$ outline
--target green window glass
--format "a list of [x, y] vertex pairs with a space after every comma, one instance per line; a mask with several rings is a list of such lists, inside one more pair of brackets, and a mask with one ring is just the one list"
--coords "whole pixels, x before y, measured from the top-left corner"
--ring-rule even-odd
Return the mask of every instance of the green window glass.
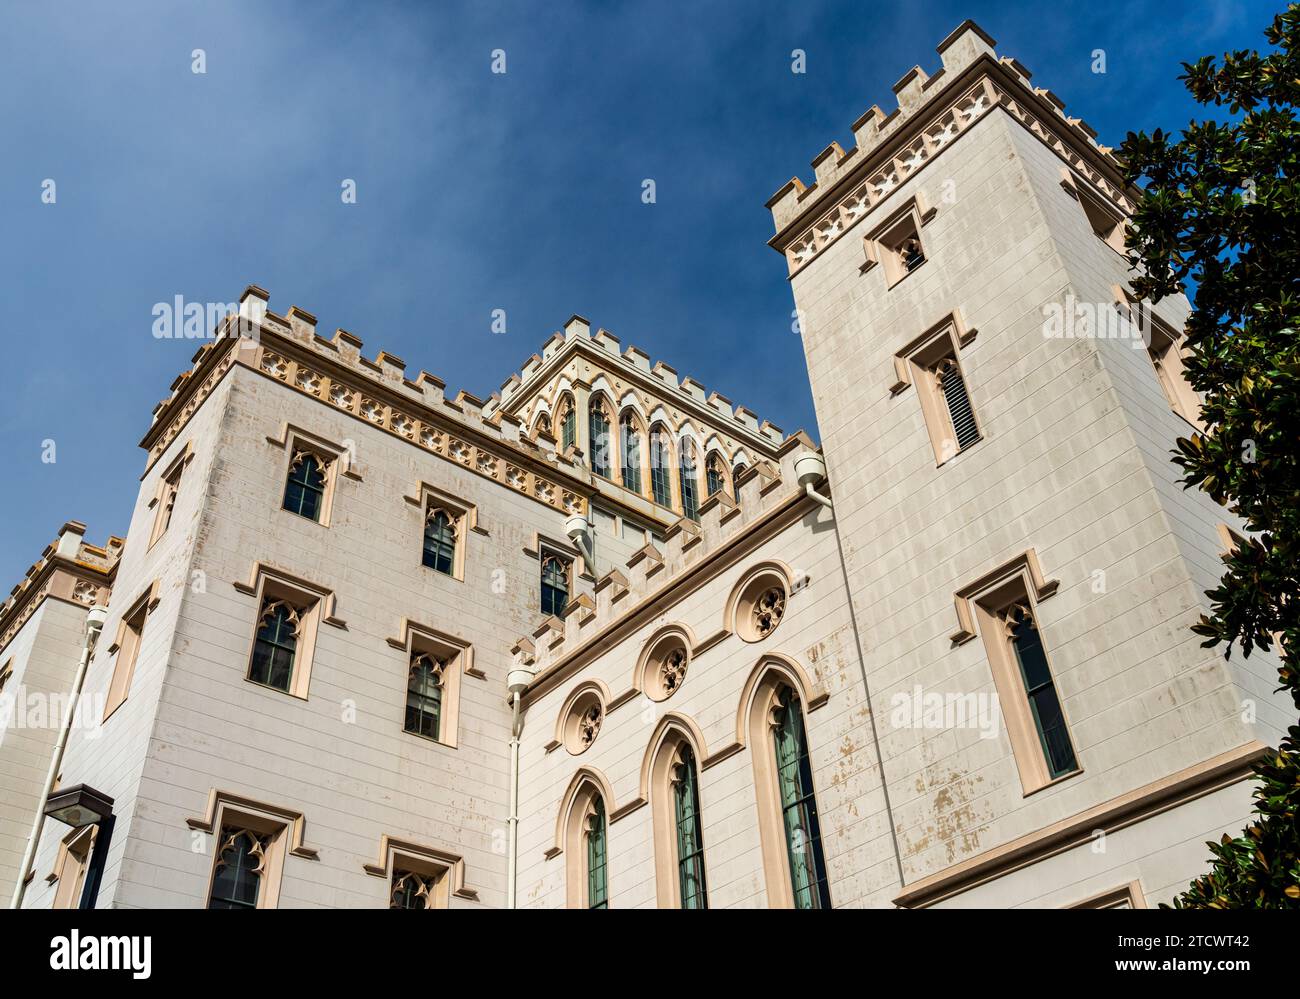
[[706, 460], [706, 482], [707, 496], [711, 497], [722, 490], [725, 484], [725, 478], [720, 457], [715, 453], [711, 453]]
[[408, 692], [404, 730], [433, 739], [439, 739], [443, 690], [443, 672], [446, 665], [421, 652], [412, 658], [408, 679]]
[[662, 428], [656, 428], [651, 435], [651, 478], [653, 499], [659, 505], [667, 507], [672, 506], [670, 479], [670, 447], [668, 439]]
[[436, 510], [431, 513], [427, 520], [424, 535], [422, 562], [424, 566], [444, 574], [450, 575], [454, 574], [454, 564], [456, 540], [455, 526], [448, 514], [441, 510]]
[[293, 672], [299, 616], [298, 611], [284, 602], [267, 599], [264, 603], [261, 621], [255, 643], [249, 677], [253, 681], [285, 691], [289, 690]]
[[1027, 608], [1016, 606], [1009, 614], [1010, 634], [1024, 685], [1051, 777], [1055, 778], [1077, 770], [1077, 763], [1060, 702], [1045, 654], [1044, 648], [1032, 614]]
[[707, 909], [707, 899], [697, 773], [695, 758], [689, 745], [683, 745], [675, 769], [673, 784], [681, 909]]
[[683, 439], [680, 444], [680, 480], [683, 514], [687, 518], [698, 521], [698, 486], [693, 449], [689, 441]]
[[620, 422], [620, 430], [622, 445], [622, 457], [621, 474], [624, 487], [637, 493], [641, 493], [640, 464], [640, 437], [634, 422], [629, 414], [625, 414]]
[[568, 602], [568, 564], [556, 556], [546, 556], [542, 562], [541, 583], [541, 610], [543, 614], [552, 615], [562, 619]]
[[610, 477], [610, 426], [609, 419], [601, 402], [597, 401], [590, 406], [589, 417], [590, 462], [593, 473], [606, 478]]
[[294, 456], [287, 481], [283, 503], [284, 509], [318, 522], [323, 509], [326, 482], [325, 467], [316, 456], [306, 452], [297, 452]]
[[561, 419], [561, 451], [566, 450], [576, 442], [576, 412], [571, 399], [564, 403], [563, 415]]
[[259, 896], [261, 871], [265, 862], [270, 837], [257, 834], [249, 830], [223, 826], [221, 830], [221, 846], [218, 856], [208, 905], [208, 909], [256, 909]]
[[587, 854], [587, 904], [589, 909], [608, 909], [606, 830], [605, 812], [602, 798], [598, 797], [593, 802], [592, 812], [588, 819], [586, 836]]
[[774, 737], [778, 784], [792, 883], [794, 906], [798, 909], [830, 909], [830, 899], [805, 730], [799, 698], [789, 686], [779, 692]]

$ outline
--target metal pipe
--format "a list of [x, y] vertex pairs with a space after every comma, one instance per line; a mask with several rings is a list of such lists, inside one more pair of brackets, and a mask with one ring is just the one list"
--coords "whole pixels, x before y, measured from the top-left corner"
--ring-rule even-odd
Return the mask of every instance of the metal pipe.
[[43, 829], [46, 807], [60, 769], [70, 730], [91, 656], [107, 616], [107, 608], [93, 605], [87, 613], [87, 626], [80, 659], [67, 706], [42, 793], [37, 807], [23, 860], [18, 870], [17, 881], [11, 901], [10, 909], [20, 909], [24, 898], [28, 872], [33, 864]]
[[512, 691], [512, 724], [510, 746], [510, 800], [508, 822], [508, 859], [507, 908], [516, 909], [517, 877], [517, 842], [520, 752], [520, 738], [522, 726], [522, 690]]

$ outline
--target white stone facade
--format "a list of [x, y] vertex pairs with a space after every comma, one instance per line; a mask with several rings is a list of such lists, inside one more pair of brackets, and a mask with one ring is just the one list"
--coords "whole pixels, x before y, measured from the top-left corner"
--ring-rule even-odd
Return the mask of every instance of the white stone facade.
[[[402, 869], [430, 876], [429, 905], [540, 907], [590, 905], [582, 809], [603, 803], [610, 908], [680, 905], [669, 757], [686, 745], [694, 756], [709, 907], [785, 907], [796, 903], [773, 757], [773, 702], [788, 687], [800, 703], [830, 904], [836, 907], [1150, 905], [1166, 901], [1207, 865], [1203, 842], [1245, 824], [1250, 763], [1287, 725], [1270, 655], [1225, 661], [1189, 632], [1217, 578], [1226, 512], [1178, 484], [1167, 451], [1190, 428], [1162, 387], [1147, 342], [1044, 334], [1053, 303], [1127, 315], [1125, 264], [1082, 208], [1093, 199], [1121, 217], [1130, 205], [1112, 158], [969, 22], [942, 44], [943, 72], [899, 81], [899, 111], [864, 115], [850, 153], [834, 145], [815, 160], [816, 185], [793, 181], [770, 202], [800, 315], [828, 475], [800, 482], [795, 459], [817, 449], [805, 434], [788, 435], [576, 316], [489, 401], [443, 395], [441, 381], [382, 352], [372, 362], [346, 330], [324, 339], [302, 309], [276, 316], [255, 286], [159, 407], [142, 445], [150, 456], [126, 539], [93, 549], [72, 524], [0, 611], [6, 690], [64, 691], [73, 680], [87, 601], [111, 597], [57, 786], [86, 785], [114, 799], [97, 896], [99, 907], [205, 907], [225, 827], [267, 835], [258, 906], [386, 908]], [[1019, 601], [1033, 613], [1077, 760], [1067, 773], [1044, 776], [1043, 747], [1028, 729], [1024, 675], [1007, 668], [997, 616]], [[12, 724], [0, 731], [0, 888], [12, 891], [57, 731]], [[308, 595], [291, 690], [250, 681], [250, 660], [266, 598], [285, 592]], [[403, 731], [411, 656], [426, 642], [449, 651], [439, 738]], [[65, 824], [46, 821], [23, 905], [59, 905], [73, 876]], [[281, 509], [296, 452], [318, 454], [328, 469], [324, 512], [316, 520]], [[944, 350], [958, 363], [979, 439], [945, 451], [957, 412], [929, 373]], [[423, 528], [434, 507], [456, 520], [456, 554], [448, 573], [421, 564]], [[607, 475], [593, 474], [590, 411], [605, 399], [615, 439]], [[548, 556], [567, 566], [564, 619], [541, 614], [540, 578]], [[914, 225], [924, 263], [901, 267], [893, 234]], [[627, 471], [617, 429], [625, 415], [638, 436], [640, 473]], [[508, 680], [524, 671], [516, 772]], [[983, 715], [918, 714], [927, 694]], [[695, 450], [695, 516], [679, 466], [685, 449]], [[753, 596], [772, 592], [780, 610], [756, 629]], [[655, 428], [662, 428], [668, 477], [651, 479]], [[663, 682], [658, 648], [681, 648], [680, 672]], [[590, 522], [591, 561], [569, 534], [575, 516]], [[1176, 331], [1189, 306], [1180, 298], [1155, 310]]]

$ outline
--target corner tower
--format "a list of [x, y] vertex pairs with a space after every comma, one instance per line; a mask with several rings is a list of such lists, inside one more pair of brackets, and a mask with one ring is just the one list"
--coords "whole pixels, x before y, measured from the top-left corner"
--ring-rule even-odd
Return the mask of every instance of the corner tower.
[[968, 20], [938, 46], [943, 68], [931, 76], [916, 66], [894, 86], [898, 106], [887, 114], [874, 106], [855, 123], [852, 150], [833, 143], [814, 159], [815, 183], [792, 180], [769, 201], [799, 314], [851, 598], [861, 638], [904, 879], [899, 905], [1068, 905], [1134, 885], [1129, 904], [1167, 899], [1205, 867], [1204, 840], [1240, 828], [1249, 808], [1247, 768], [1286, 722], [1270, 691], [1276, 665], [1267, 655], [1229, 664], [1189, 632], [1220, 572], [1223, 539], [1241, 526], [1203, 495], [1181, 490], [1167, 452], [1198, 418], [1197, 400], [1182, 378], [1179, 344], [1189, 305], [1181, 296], [1149, 309], [1129, 300], [1122, 234], [1135, 197], [1110, 151], [1016, 60], [996, 55], [992, 38]]

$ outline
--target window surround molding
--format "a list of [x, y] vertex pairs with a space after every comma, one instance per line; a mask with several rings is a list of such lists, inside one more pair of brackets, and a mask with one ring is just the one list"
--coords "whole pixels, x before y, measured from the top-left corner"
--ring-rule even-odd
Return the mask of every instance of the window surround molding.
[[[676, 909], [681, 907], [681, 897], [677, 851], [676, 828], [671, 771], [683, 746], [689, 746], [694, 756], [697, 780], [701, 780], [708, 755], [702, 732], [693, 720], [683, 714], [669, 713], [660, 719], [651, 737], [642, 762], [640, 774], [640, 799], [651, 802], [651, 817], [657, 906], [663, 909]], [[703, 825], [702, 814], [698, 821]]]
[[559, 557], [568, 563], [570, 568], [570, 597], [574, 596], [576, 579], [581, 578], [595, 583], [594, 567], [588, 566], [580, 551], [571, 541], [559, 539], [534, 531], [531, 545], [523, 547], [523, 553], [530, 558], [538, 561], [540, 570], [540, 564], [548, 553]]
[[[554, 846], [546, 851], [545, 858], [550, 860], [563, 855], [565, 862], [566, 908], [587, 909], [587, 887], [586, 852], [583, 842], [583, 827], [597, 797], [603, 801], [606, 826], [606, 841], [608, 845], [609, 828], [616, 816], [612, 787], [603, 773], [595, 768], [583, 766], [575, 773], [562, 798], [557, 817]], [[608, 887], [608, 864], [607, 860], [607, 900], [611, 894]]]
[[287, 454], [285, 470], [280, 480], [283, 485], [292, 467], [294, 455], [301, 451], [315, 456], [325, 467], [325, 484], [320, 515], [316, 522], [325, 528], [330, 525], [332, 510], [338, 479], [344, 477], [358, 482], [363, 481], [352, 460], [352, 450], [344, 443], [337, 443], [290, 423], [286, 422], [281, 429], [279, 438], [268, 434], [265, 439], [272, 446], [283, 449]]
[[61, 839], [51, 874], [45, 879], [47, 884], [57, 885], [51, 908], [57, 910], [79, 909], [82, 892], [100, 827], [95, 823], [74, 829]]
[[1140, 881], [1135, 879], [1115, 888], [1095, 894], [1064, 907], [1068, 909], [1117, 909], [1121, 908], [1144, 909], [1148, 907]]
[[[896, 397], [911, 387], [916, 387], [926, 428], [934, 450], [937, 468], [941, 466], [965, 449], [951, 450], [956, 444], [947, 407], [935, 370], [946, 359], [953, 360], [966, 385], [966, 393], [969, 401], [970, 390], [961, 361], [961, 351], [975, 340], [978, 330], [966, 326], [960, 310], [954, 309], [897, 351], [893, 358], [896, 379], [890, 388], [890, 397]], [[979, 436], [976, 443], [984, 438], [983, 427], [972, 401], [971, 410]]]
[[160, 602], [160, 580], [155, 579], [144, 592], [133, 601], [119, 619], [114, 639], [108, 648], [107, 653], [116, 656], [105, 697], [105, 708], [101, 723], [107, 720], [127, 699], [148, 620]]
[[909, 233], [920, 239], [923, 228], [931, 222], [937, 213], [937, 209], [929, 205], [923, 193], [919, 191], [892, 212], [863, 237], [863, 244], [866, 260], [859, 268], [860, 273], [865, 274], [880, 264], [884, 273], [887, 288], [892, 288], [913, 272], [900, 265], [895, 246]]
[[424, 480], [419, 480], [403, 498], [406, 503], [416, 508], [420, 516], [421, 539], [429, 518], [438, 509], [445, 511], [453, 523], [456, 539], [455, 554], [451, 578], [464, 582], [467, 555], [468, 539], [471, 534], [490, 538], [490, 532], [480, 524], [477, 505]]
[[423, 845], [386, 834], [381, 835], [376, 862], [363, 864], [363, 869], [367, 875], [382, 878], [391, 886], [394, 871], [400, 869], [423, 875], [437, 878], [437, 888], [430, 908], [447, 908], [450, 898], [478, 901], [478, 889], [466, 885], [465, 864], [462, 856], [445, 849]]
[[[980, 636], [983, 640], [1000, 708], [1025, 797], [1083, 773], [1084, 769], [1076, 749], [1074, 770], [1051, 777], [1016, 655], [1001, 619], [1001, 614], [1014, 605], [1025, 605], [1041, 627], [1037, 605], [1058, 592], [1059, 581], [1046, 579], [1034, 549], [1030, 548], [958, 590], [953, 596], [960, 628], [949, 636], [954, 648]], [[1057, 694], [1067, 733], [1072, 730], [1063, 695]], [[1051, 657], [1045, 646], [1043, 650], [1054, 685], [1058, 674], [1051, 666]]]
[[[1117, 253], [1127, 259], [1125, 236], [1128, 226], [1128, 217], [1108, 198], [1087, 181], [1080, 178], [1069, 167], [1062, 167], [1060, 184], [1064, 191], [1076, 201], [1097, 238]], [[1103, 236], [1097, 229], [1097, 219], [1103, 219], [1111, 225], [1108, 235]]]
[[179, 489], [180, 482], [186, 469], [195, 456], [192, 440], [187, 440], [180, 452], [165, 468], [160, 474], [154, 496], [148, 503], [147, 508], [154, 510], [154, 518], [146, 550], [150, 550], [159, 539], [166, 533]]
[[[663, 702], [676, 693], [684, 683], [700, 647], [688, 625], [673, 623], [658, 629], [644, 644], [634, 669], [632, 683], [634, 691], [642, 693], [652, 702]], [[680, 653], [679, 661], [669, 663], [665, 657]]]
[[221, 847], [221, 831], [228, 826], [237, 826], [271, 837], [271, 848], [267, 853], [258, 893], [257, 908], [277, 908], [286, 857], [319, 860], [317, 850], [304, 844], [305, 820], [302, 813], [214, 788], [210, 792], [204, 815], [185, 820], [189, 828], [214, 837], [208, 882], [204, 898], [210, 900], [216, 876]]
[[[733, 587], [725, 605], [723, 626], [726, 633], [734, 635], [746, 643], [755, 643], [768, 640], [790, 611], [790, 599], [802, 586], [795, 586], [795, 574], [789, 566], [779, 560], [766, 560], [747, 569]], [[768, 616], [774, 618], [764, 630], [749, 618], [758, 611], [756, 601], [772, 590], [780, 590], [783, 598], [780, 607], [769, 609]]]
[[[328, 588], [260, 562], [253, 562], [248, 583], [236, 581], [232, 584], [239, 593], [254, 597], [254, 616], [249, 646], [248, 665], [245, 670], [245, 680], [256, 686], [307, 699], [319, 625], [324, 624], [347, 631], [346, 622], [335, 616], [335, 593]], [[250, 679], [251, 665], [256, 646], [264, 604], [267, 599], [283, 600], [302, 610], [298, 642], [294, 657], [293, 673], [288, 692]]]
[[1144, 345], [1162, 394], [1171, 410], [1197, 431], [1204, 432], [1206, 428], [1201, 416], [1202, 399], [1186, 378], [1183, 357], [1185, 335], [1156, 314], [1150, 303], [1133, 297], [1122, 286], [1114, 285], [1113, 290], [1116, 306], [1131, 328], [1140, 334], [1140, 341], [1133, 343], [1135, 347]]
[[785, 657], [765, 656], [752, 671], [743, 691], [737, 719], [737, 741], [749, 745], [758, 813], [762, 861], [768, 908], [789, 909], [794, 907], [794, 896], [784, 821], [780, 803], [772, 731], [772, 713], [781, 689], [789, 686], [798, 697], [804, 717], [805, 736], [812, 742], [807, 719], [812, 711], [828, 703], [829, 695], [808, 685], [808, 677], [800, 667]]
[[[486, 674], [475, 665], [474, 646], [467, 641], [430, 626], [402, 617], [398, 637], [388, 637], [385, 642], [392, 648], [403, 652], [405, 668], [409, 669], [411, 659], [421, 652], [446, 663], [443, 673], [443, 694], [438, 738], [434, 739], [402, 729], [403, 733], [455, 749], [458, 745], [458, 729], [459, 709], [462, 697], [462, 675], [486, 681]], [[401, 691], [407, 690], [404, 678]], [[404, 669], [402, 677], [408, 676]], [[403, 694], [403, 708], [406, 702]]]
[[[544, 748], [547, 753], [562, 746], [574, 757], [585, 753], [594, 743], [610, 711], [611, 698], [608, 686], [600, 679], [589, 679], [575, 686], [565, 698], [558, 713], [553, 738]], [[612, 798], [607, 798], [607, 808], [612, 809]]]

